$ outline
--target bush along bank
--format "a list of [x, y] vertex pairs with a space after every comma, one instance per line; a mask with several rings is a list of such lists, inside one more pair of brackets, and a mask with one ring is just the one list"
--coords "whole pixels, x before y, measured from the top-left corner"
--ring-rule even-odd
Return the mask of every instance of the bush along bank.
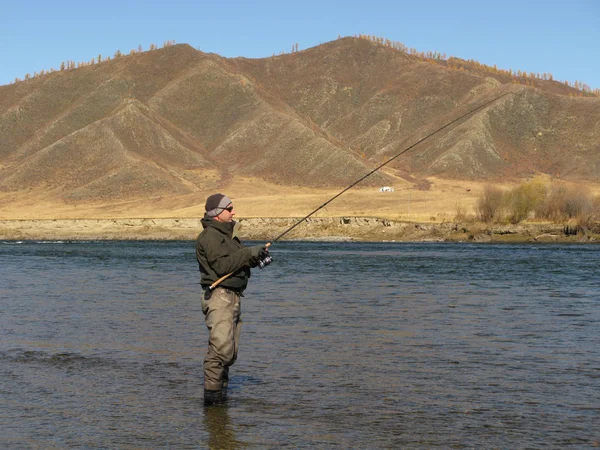
[[515, 225], [528, 220], [547, 221], [559, 224], [565, 224], [565, 235], [575, 235], [583, 233], [600, 233], [600, 197], [592, 195], [588, 189], [575, 185], [569, 185], [563, 182], [553, 181], [549, 182], [541, 178], [535, 178], [506, 191], [494, 185], [487, 185], [478, 200], [476, 210], [476, 219], [485, 223], [507, 223]]

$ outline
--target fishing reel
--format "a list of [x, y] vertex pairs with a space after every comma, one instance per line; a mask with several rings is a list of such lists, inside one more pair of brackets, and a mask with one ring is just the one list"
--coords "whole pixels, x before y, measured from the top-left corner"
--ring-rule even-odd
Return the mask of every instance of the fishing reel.
[[265, 255], [258, 261], [257, 266], [261, 269], [262, 269], [269, 265], [273, 260], [273, 259], [269, 254], [265, 252]]

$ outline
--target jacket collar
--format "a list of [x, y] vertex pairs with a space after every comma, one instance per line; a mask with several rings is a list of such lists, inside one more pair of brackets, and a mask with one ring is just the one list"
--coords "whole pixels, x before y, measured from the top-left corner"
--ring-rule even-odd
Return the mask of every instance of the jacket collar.
[[215, 229], [231, 238], [233, 234], [234, 227], [236, 222], [235, 221], [229, 222], [220, 222], [215, 220], [211, 217], [205, 214], [201, 221], [202, 225], [205, 229], [209, 227]]

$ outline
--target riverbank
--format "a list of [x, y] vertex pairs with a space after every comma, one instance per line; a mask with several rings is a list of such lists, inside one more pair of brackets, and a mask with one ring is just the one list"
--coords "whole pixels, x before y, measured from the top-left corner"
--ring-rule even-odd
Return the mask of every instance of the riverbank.
[[[282, 238], [288, 240], [357, 241], [436, 242], [600, 242], [600, 235], [583, 231], [576, 234], [565, 234], [564, 225], [552, 224], [488, 225], [477, 223], [444, 222], [440, 223], [421, 223], [398, 221], [370, 217], [331, 217], [327, 218], [310, 218]], [[120, 218], [116, 219], [56, 219], [0, 220], [0, 240], [193, 240], [201, 229], [199, 218]], [[238, 236], [244, 240], [272, 240], [297, 222], [299, 218], [239, 218]]]

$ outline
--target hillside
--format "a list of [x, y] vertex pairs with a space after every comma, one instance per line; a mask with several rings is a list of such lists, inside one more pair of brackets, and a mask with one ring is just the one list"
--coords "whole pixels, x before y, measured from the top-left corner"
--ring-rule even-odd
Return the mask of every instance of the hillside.
[[44, 198], [71, 204], [173, 198], [197, 198], [228, 185], [236, 177], [261, 180], [271, 185], [329, 189], [346, 185], [454, 118], [503, 93], [510, 94], [422, 143], [365, 182], [371, 185], [413, 183], [427, 177], [463, 180], [510, 180], [541, 173], [569, 180], [600, 182], [600, 97], [569, 97], [566, 87], [541, 80], [534, 88], [514, 84], [502, 74], [466, 71], [421, 60], [403, 52], [364, 39], [344, 38], [300, 52], [261, 59], [226, 59], [182, 44], [126, 56], [91, 66], [56, 72], [0, 88], [0, 186], [1, 202], [9, 208], [12, 201], [27, 199], [33, 203]]

